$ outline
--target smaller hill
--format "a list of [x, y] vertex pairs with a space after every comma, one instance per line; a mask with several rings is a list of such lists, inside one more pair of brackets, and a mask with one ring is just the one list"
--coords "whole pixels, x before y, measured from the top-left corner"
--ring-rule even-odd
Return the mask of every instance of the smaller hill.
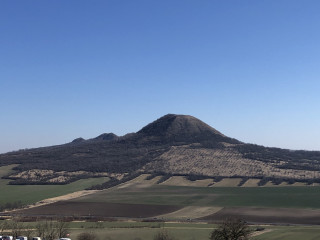
[[111, 141], [118, 139], [119, 137], [113, 133], [104, 133], [98, 136], [99, 137], [94, 138], [94, 140], [98, 140]]
[[86, 140], [80, 137], [75, 139], [70, 143], [78, 143], [83, 142]]

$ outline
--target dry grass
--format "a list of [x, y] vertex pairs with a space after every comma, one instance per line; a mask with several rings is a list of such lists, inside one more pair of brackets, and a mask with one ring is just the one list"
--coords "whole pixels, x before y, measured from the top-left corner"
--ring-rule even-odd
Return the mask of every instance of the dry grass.
[[216, 213], [222, 209], [222, 207], [208, 207], [192, 206], [188, 206], [174, 212], [162, 215], [156, 216], [159, 218], [175, 220], [182, 220], [199, 218]]
[[225, 178], [220, 181], [213, 184], [212, 187], [237, 187], [241, 180], [241, 178]]
[[[51, 183], [53, 182], [64, 183], [70, 180], [71, 178], [83, 175], [85, 175], [89, 177], [102, 177], [111, 176], [111, 174], [105, 173], [96, 173], [84, 171], [76, 171], [72, 172], [62, 171], [56, 172], [52, 170], [34, 169], [30, 170], [24, 171], [18, 173], [12, 174], [10, 177], [27, 180], [31, 182], [46, 181]], [[114, 177], [121, 178], [121, 176], [112, 176]]]
[[149, 187], [155, 184], [160, 180], [161, 176], [157, 176], [152, 179], [148, 180], [145, 179], [151, 175], [149, 174], [141, 174], [141, 175], [129, 181], [119, 185], [117, 188], [121, 189], [122, 188], [127, 188], [131, 187], [138, 188], [144, 188]]
[[162, 185], [179, 186], [189, 186], [200, 187], [204, 187], [208, 186], [213, 183], [213, 179], [207, 179], [201, 180], [191, 181], [182, 176], [174, 176], [172, 177], [171, 177], [167, 180], [165, 182], [161, 183]]
[[260, 179], [249, 179], [241, 186], [244, 187], [258, 187], [258, 183], [260, 182]]
[[81, 190], [83, 191], [79, 191], [64, 195], [52, 198], [45, 199], [41, 201], [31, 205], [27, 206], [27, 208], [29, 208], [36, 207], [53, 203], [60, 201], [70, 200], [76, 198], [92, 194], [97, 192], [101, 190]]

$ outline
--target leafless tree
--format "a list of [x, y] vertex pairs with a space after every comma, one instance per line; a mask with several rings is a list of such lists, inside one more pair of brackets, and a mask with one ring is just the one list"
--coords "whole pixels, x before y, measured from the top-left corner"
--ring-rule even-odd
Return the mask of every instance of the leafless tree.
[[38, 236], [47, 240], [53, 240], [59, 237], [65, 237], [65, 236], [67, 232], [67, 228], [68, 224], [62, 221], [47, 221], [43, 222], [38, 222], [36, 225], [36, 232]]
[[21, 235], [22, 235], [22, 234], [24, 230], [24, 226], [23, 222], [19, 221], [19, 219], [12, 219], [12, 221], [8, 225], [8, 229], [11, 229], [11, 235], [15, 238]]
[[37, 222], [36, 226], [35, 227], [36, 230], [35, 230], [38, 237], [43, 238], [44, 238], [44, 237], [46, 233], [46, 226], [45, 222]]
[[33, 234], [34, 232], [34, 228], [33, 230], [32, 226], [25, 226], [25, 228], [23, 232], [23, 235], [27, 237], [27, 239], [32, 239]]
[[3, 234], [4, 232], [4, 230], [8, 229], [8, 225], [7, 221], [1, 221], [0, 224], [0, 234], [1, 236], [5, 234]]
[[57, 230], [57, 234], [59, 238], [61, 238], [66, 237], [66, 236], [68, 232], [69, 223], [64, 221], [62, 220], [64, 219], [60, 220], [59, 220], [56, 225]]

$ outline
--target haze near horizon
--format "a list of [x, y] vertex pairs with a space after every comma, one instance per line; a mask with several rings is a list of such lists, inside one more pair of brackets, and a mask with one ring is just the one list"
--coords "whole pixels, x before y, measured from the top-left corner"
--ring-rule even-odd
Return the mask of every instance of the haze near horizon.
[[320, 132], [319, 91], [320, 64], [319, 2], [314, 0], [306, 2], [293, 0], [265, 1], [129, 1], [34, 1], [1, 1], [0, 14], [0, 29], [2, 34], [0, 40], [0, 108], [2, 112], [0, 120], [0, 153], [21, 149], [67, 143], [78, 137], [93, 138], [107, 131], [120, 135], [138, 131], [147, 124], [168, 113], [192, 115], [226, 135], [244, 142], [274, 147], [293, 149], [320, 150], [319, 136]]

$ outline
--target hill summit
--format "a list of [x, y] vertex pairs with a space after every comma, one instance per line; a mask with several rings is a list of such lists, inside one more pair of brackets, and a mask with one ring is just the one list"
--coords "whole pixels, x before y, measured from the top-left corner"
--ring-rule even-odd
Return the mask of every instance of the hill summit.
[[137, 133], [138, 136], [153, 137], [159, 139], [164, 142], [169, 143], [186, 143], [184, 144], [193, 143], [210, 143], [216, 145], [222, 143], [222, 142], [233, 143], [235, 144], [240, 142], [234, 139], [226, 137], [221, 133], [215, 129], [198, 119], [194, 117], [189, 115], [185, 115], [167, 114], [144, 127], [139, 131]]
[[140, 130], [138, 133], [142, 133], [147, 135], [160, 136], [164, 136], [191, 135], [189, 136], [195, 135], [208, 134], [206, 133], [217, 134], [223, 136], [220, 132], [211, 127], [200, 120], [192, 116], [186, 115], [168, 114], [164, 116], [149, 124]]

